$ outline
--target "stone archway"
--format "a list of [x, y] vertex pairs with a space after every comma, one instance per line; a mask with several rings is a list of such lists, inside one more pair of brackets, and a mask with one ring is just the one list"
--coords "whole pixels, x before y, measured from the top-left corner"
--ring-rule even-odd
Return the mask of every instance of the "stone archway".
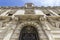
[[[28, 25], [32, 26], [37, 29], [38, 34], [39, 38], [39, 40], [40, 40], [40, 34], [41, 28], [39, 24], [35, 22], [24, 22], [19, 25], [20, 27], [20, 32], [21, 34], [21, 31], [24, 27]], [[20, 37], [22, 35], [18, 36]]]
[[39, 40], [38, 32], [37, 32], [36, 28], [30, 25], [28, 25], [24, 27], [23, 28], [20, 33], [19, 40]]

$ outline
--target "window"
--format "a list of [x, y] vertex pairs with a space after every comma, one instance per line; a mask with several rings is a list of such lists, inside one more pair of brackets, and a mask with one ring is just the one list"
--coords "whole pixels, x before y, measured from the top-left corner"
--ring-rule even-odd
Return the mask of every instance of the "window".
[[50, 14], [45, 14], [48, 16], [50, 16]]
[[8, 16], [12, 16], [14, 14], [8, 14]]

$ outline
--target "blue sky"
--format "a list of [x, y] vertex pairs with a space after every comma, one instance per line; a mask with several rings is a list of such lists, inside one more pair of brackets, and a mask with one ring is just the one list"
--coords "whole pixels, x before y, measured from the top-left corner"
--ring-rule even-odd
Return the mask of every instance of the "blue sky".
[[26, 3], [33, 3], [37, 6], [60, 6], [60, 0], [0, 0], [0, 6], [22, 6]]

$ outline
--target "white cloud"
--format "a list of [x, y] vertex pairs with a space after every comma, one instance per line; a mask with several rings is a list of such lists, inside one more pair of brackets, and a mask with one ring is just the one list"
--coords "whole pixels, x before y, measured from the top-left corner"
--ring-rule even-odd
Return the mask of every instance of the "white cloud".
[[60, 5], [60, 0], [23, 0], [25, 3], [29, 2], [27, 3], [31, 2], [35, 4], [35, 5], [42, 6], [54, 6], [58, 5], [56, 6]]

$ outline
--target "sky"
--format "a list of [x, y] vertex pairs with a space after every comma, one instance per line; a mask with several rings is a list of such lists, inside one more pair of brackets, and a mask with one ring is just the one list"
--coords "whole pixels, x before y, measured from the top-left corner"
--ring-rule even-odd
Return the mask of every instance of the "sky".
[[60, 0], [0, 0], [0, 6], [22, 6], [26, 3], [32, 3], [37, 6], [60, 6]]

